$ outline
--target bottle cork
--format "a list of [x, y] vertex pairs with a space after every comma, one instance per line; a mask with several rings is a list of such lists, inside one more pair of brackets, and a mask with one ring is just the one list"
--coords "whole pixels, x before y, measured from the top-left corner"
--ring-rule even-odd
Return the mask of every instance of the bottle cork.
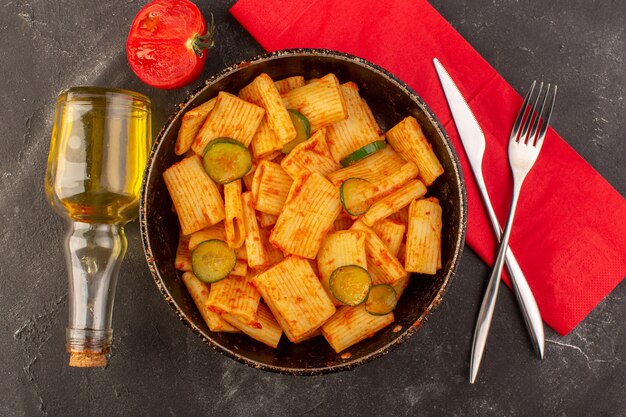
[[70, 352], [69, 366], [74, 367], [80, 367], [84, 368], [91, 367], [102, 367], [106, 366], [108, 358], [106, 353], [90, 353]]

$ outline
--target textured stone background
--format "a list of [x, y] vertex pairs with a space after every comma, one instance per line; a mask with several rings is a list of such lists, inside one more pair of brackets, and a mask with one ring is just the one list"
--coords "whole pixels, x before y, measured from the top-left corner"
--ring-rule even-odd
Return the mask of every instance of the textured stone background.
[[[547, 328], [546, 358], [542, 363], [534, 357], [510, 291], [502, 292], [479, 381], [473, 386], [466, 382], [471, 333], [488, 270], [469, 249], [465, 251], [457, 274], [441, 306], [418, 334], [387, 356], [349, 372], [317, 377], [289, 377], [257, 371], [215, 353], [178, 321], [153, 284], [145, 263], [136, 222], [126, 227], [130, 247], [120, 276], [114, 316], [114, 354], [107, 369], [72, 369], [66, 366], [63, 337], [67, 314], [65, 269], [61, 246], [64, 224], [46, 205], [42, 185], [56, 93], [69, 86], [95, 84], [133, 89], [148, 94], [156, 105], [155, 128], [189, 91], [159, 92], [141, 84], [127, 67], [123, 47], [130, 22], [142, 3], [128, 0], [0, 0], [0, 248], [0, 416], [177, 416], [200, 415], [245, 416], [253, 415], [386, 416], [626, 416], [626, 303], [626, 286], [622, 282], [577, 329], [563, 339]], [[622, 195], [626, 195], [626, 138], [624, 132], [626, 73], [626, 5], [625, 1], [544, 0], [476, 0], [469, 2], [434, 0], [433, 4], [514, 87], [522, 91], [533, 77], [558, 82], [560, 92], [554, 126]], [[213, 11], [218, 27], [217, 44], [204, 71], [204, 78], [224, 67], [263, 51], [227, 12], [232, 1], [197, 1], [205, 14]]]

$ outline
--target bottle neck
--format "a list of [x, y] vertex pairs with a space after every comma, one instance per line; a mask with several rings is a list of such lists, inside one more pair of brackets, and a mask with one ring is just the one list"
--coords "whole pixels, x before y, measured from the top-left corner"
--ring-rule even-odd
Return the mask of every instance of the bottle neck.
[[71, 222], [65, 240], [65, 251], [69, 281], [69, 323], [66, 332], [67, 351], [71, 353], [70, 366], [105, 366], [112, 342], [112, 313], [116, 286], [121, 262], [126, 252], [127, 242], [122, 225], [92, 224], [80, 222]]

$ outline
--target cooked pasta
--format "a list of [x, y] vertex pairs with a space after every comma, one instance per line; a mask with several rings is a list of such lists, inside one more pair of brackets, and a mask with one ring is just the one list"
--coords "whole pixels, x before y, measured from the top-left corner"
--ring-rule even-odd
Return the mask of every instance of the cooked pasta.
[[212, 332], [223, 332], [238, 333], [238, 329], [233, 327], [218, 314], [207, 309], [206, 302], [210, 294], [210, 286], [196, 278], [192, 272], [185, 272], [182, 276], [182, 280], [193, 300], [198, 310]]
[[268, 307], [262, 303], [258, 306], [256, 318], [252, 323], [247, 323], [243, 321], [237, 316], [230, 314], [224, 314], [223, 319], [234, 327], [252, 338], [273, 348], [277, 347], [283, 332]]
[[344, 158], [353, 152], [372, 142], [379, 140], [379, 134], [375, 126], [373, 125], [369, 115], [358, 92], [358, 87], [351, 81], [340, 86], [345, 102], [348, 116], [345, 120], [339, 121], [327, 127], [327, 139], [328, 147], [335, 161], [339, 162]]
[[426, 274], [435, 274], [438, 269], [440, 262], [442, 217], [442, 210], [436, 198], [430, 198], [429, 199], [417, 200], [412, 203], [409, 209], [409, 221], [407, 235], [405, 261], [405, 267], [407, 271]]
[[[365, 99], [361, 99], [362, 103], [363, 104], [361, 104], [367, 116], [369, 122], [373, 128], [376, 132], [378, 136], [382, 136], [383, 132], [378, 123], [371, 109], [367, 103]], [[379, 139], [383, 139], [382, 137]]]
[[387, 147], [365, 158], [350, 166], [328, 174], [328, 179], [337, 186], [349, 178], [359, 178], [367, 180], [376, 186], [376, 191], [372, 197], [376, 199], [380, 198], [392, 192], [418, 176], [419, 171], [416, 165], [411, 162], [407, 162], [388, 146]]
[[355, 307], [344, 306], [340, 307], [337, 311], [322, 327], [322, 334], [337, 354], [351, 346], [373, 335], [394, 321], [394, 316], [392, 312], [382, 316], [373, 315], [367, 312], [364, 305], [360, 305]]
[[242, 194], [244, 222], [246, 234], [245, 243], [248, 263], [249, 267], [257, 269], [269, 266], [269, 255], [264, 244], [261, 240], [260, 234], [251, 193], [249, 191]]
[[224, 92], [220, 92], [217, 97], [215, 105], [197, 134], [191, 146], [194, 151], [199, 155], [203, 155], [207, 144], [214, 139], [221, 137], [228, 137], [239, 141], [247, 147], [250, 143], [265, 113], [263, 108], [247, 102], [231, 94]]
[[296, 137], [296, 131], [278, 90], [272, 79], [267, 74], [263, 73], [258, 76], [248, 85], [239, 92], [239, 97], [265, 109], [265, 118], [269, 127], [275, 134], [277, 138], [282, 144], [286, 144]]
[[293, 181], [291, 177], [285, 172], [279, 164], [264, 160], [258, 165], [253, 182], [253, 186], [252, 195], [255, 201], [255, 209], [261, 212], [274, 215], [279, 215], [283, 208]]
[[164, 181], [175, 207], [183, 234], [187, 235], [224, 220], [224, 203], [218, 188], [205, 172], [200, 157], [192, 156], [181, 161], [166, 169], [163, 175]]
[[257, 212], [257, 216], [258, 222], [261, 228], [263, 228], [275, 225], [278, 218], [278, 217], [279, 216], [261, 212]]
[[326, 129], [321, 129], [312, 135], [310, 139], [296, 146], [289, 154], [285, 156], [281, 163], [281, 167], [294, 179], [296, 179], [303, 174], [316, 172], [322, 175], [326, 175], [341, 168], [341, 167], [333, 158], [325, 141]]
[[278, 138], [267, 122], [267, 121], [264, 117], [251, 141], [251, 149], [255, 158], [261, 159], [272, 155], [283, 147], [283, 145]]
[[242, 246], [245, 240], [245, 227], [243, 221], [243, 210], [241, 197], [242, 191], [241, 181], [239, 180], [224, 185], [225, 213], [224, 225], [225, 229], [226, 241], [231, 248], [238, 248]]
[[316, 131], [348, 117], [345, 101], [337, 77], [333, 74], [328, 74], [314, 82], [307, 84], [301, 87], [293, 89], [283, 94], [283, 102], [287, 108], [297, 110], [305, 116], [310, 123], [312, 132]]
[[408, 214], [409, 206], [407, 206], [393, 213], [386, 218], [389, 220], [393, 220], [401, 223], [405, 225], [405, 226], [408, 225]]
[[267, 251], [271, 265], [275, 265], [284, 259], [284, 255], [282, 251], [281, 251], [275, 247], [270, 243], [269, 238], [271, 232], [271, 228], [265, 227], [260, 229], [260, 233], [261, 239]]
[[[301, 75], [273, 81], [268, 74], [260, 74], [235, 95], [224, 91], [184, 114], [173, 151], [184, 158], [170, 167], [162, 174], [181, 227], [174, 265], [211, 332], [238, 332], [276, 349], [284, 332], [290, 343], [302, 343], [321, 334], [338, 354], [394, 322], [394, 313], [375, 315], [392, 310], [395, 302], [374, 296], [370, 285], [390, 284], [399, 300], [410, 281], [412, 272], [434, 275], [442, 264], [441, 242], [442, 210], [436, 198], [425, 198], [427, 187], [444, 171], [417, 121], [410, 115], [385, 133], [356, 84], [347, 80], [342, 85], [334, 73], [306, 81]], [[219, 137], [219, 141], [204, 155], [207, 144]]]
[[186, 112], [182, 118], [181, 126], [178, 132], [177, 140], [175, 146], [175, 151], [176, 155], [183, 155], [190, 149], [193, 141], [209, 113], [215, 105], [216, 99], [214, 98]]
[[254, 277], [251, 281], [259, 291], [290, 340], [297, 341], [313, 332], [323, 324], [335, 311], [335, 307], [327, 295], [308, 260], [295, 256], [289, 256], [276, 265]]
[[179, 240], [176, 252], [175, 259], [175, 269], [182, 271], [192, 271], [191, 262], [191, 254], [189, 248], [189, 241], [190, 237], [186, 236], [181, 233], [179, 236]]
[[386, 135], [389, 142], [394, 148], [409, 160], [413, 162], [418, 166], [420, 173], [420, 179], [428, 186], [432, 184], [436, 178], [440, 176], [443, 172], [443, 168], [433, 150], [430, 144], [423, 133], [420, 125], [414, 117], [409, 116], [388, 131]]
[[280, 94], [283, 94], [289, 91], [294, 89], [305, 85], [304, 77], [300, 76], [294, 76], [275, 81], [274, 83]]
[[361, 219], [366, 225], [371, 226], [378, 221], [385, 218], [391, 214], [409, 205], [412, 201], [425, 195], [426, 191], [425, 185], [419, 180], [415, 180], [406, 184], [397, 190], [377, 201], [373, 204], [367, 212], [363, 215]]
[[372, 229], [387, 247], [392, 254], [397, 257], [403, 240], [406, 229], [406, 225], [397, 221], [384, 219], [377, 222], [372, 226]]
[[292, 185], [283, 210], [279, 217], [270, 237], [270, 242], [285, 253], [293, 254], [314, 260], [325, 235], [332, 227], [341, 209], [338, 191], [328, 180], [316, 173], [300, 176]]
[[248, 273], [248, 265], [247, 260], [243, 259], [237, 259], [235, 265], [230, 273], [230, 275], [237, 276], [246, 276]]
[[381, 283], [391, 284], [405, 277], [407, 273], [402, 265], [385, 244], [376, 234], [373, 230], [360, 221], [356, 221], [350, 230], [362, 230], [365, 234], [365, 238], [367, 261], [368, 271], [370, 272], [373, 284], [383, 284]]
[[222, 223], [220, 223], [205, 229], [192, 233], [189, 237], [189, 250], [192, 251], [201, 243], [205, 241], [210, 240], [216, 239], [226, 241], [226, 232]]
[[329, 287], [330, 278], [332, 273], [339, 267], [349, 265], [356, 265], [367, 269], [365, 245], [365, 234], [359, 231], [348, 230], [329, 233], [324, 240], [317, 256], [317, 263], [320, 279], [324, 289], [335, 305], [341, 305], [342, 303], [334, 297]]
[[255, 319], [261, 296], [254, 286], [250, 283], [252, 278], [251, 273], [244, 277], [236, 276], [230, 276], [212, 284], [209, 296], [206, 301], [206, 307], [211, 311], [221, 314], [229, 314], [235, 316], [244, 323], [249, 324], [253, 323]]

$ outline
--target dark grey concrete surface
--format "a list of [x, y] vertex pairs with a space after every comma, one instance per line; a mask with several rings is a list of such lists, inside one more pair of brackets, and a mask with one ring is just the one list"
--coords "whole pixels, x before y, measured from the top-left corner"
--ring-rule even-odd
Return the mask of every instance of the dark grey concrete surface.
[[[289, 377], [253, 370], [211, 350], [179, 322], [154, 285], [147, 269], [136, 222], [127, 225], [129, 248], [120, 277], [114, 315], [114, 353], [107, 369], [69, 369], [63, 343], [67, 308], [65, 268], [61, 246], [64, 224], [47, 206], [42, 185], [56, 93], [69, 86], [95, 84], [133, 89], [150, 95], [155, 105], [155, 130], [189, 89], [168, 92], [154, 90], [140, 83], [128, 68], [123, 49], [128, 26], [142, 2], [123, 0], [0, 0], [0, 396], [0, 416], [298, 416], [626, 416], [626, 286], [623, 282], [572, 333], [563, 339], [547, 328], [546, 360], [535, 359], [510, 290], [502, 292], [479, 380], [474, 386], [466, 382], [471, 334], [488, 270], [469, 248], [464, 252], [458, 273], [443, 302], [424, 328], [401, 347], [380, 359], [349, 372], [317, 377]], [[434, 0], [434, 5], [517, 90], [524, 90], [532, 77], [558, 82], [560, 92], [554, 123], [556, 130], [622, 194], [626, 195], [626, 138], [624, 125], [626, 86], [626, 3], [622, 0], [609, 1], [563, 0], [476, 0], [469, 2]], [[218, 25], [216, 44], [202, 77], [263, 51], [227, 11], [232, 1], [197, 1], [205, 14], [213, 11]]]

